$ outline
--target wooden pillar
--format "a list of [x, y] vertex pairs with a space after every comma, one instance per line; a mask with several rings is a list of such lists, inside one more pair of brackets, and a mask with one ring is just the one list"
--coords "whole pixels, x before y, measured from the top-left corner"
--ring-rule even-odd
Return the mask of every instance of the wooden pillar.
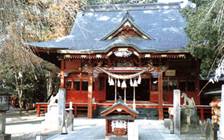
[[117, 100], [117, 80], [115, 78], [114, 84], [115, 88], [115, 92], [114, 101], [116, 104]]
[[206, 108], [201, 107], [200, 110], [200, 120], [205, 120], [204, 113], [204, 109]]
[[196, 95], [193, 97], [196, 97], [195, 101], [196, 99], [196, 104], [199, 104], [200, 106], [200, 96], [198, 96], [198, 95], [200, 91], [200, 64], [199, 60], [196, 60], [196, 81], [195, 81]]
[[151, 96], [152, 93], [151, 92], [152, 88], [151, 90], [152, 84], [151, 86], [152, 78], [151, 73], [150, 73], [149, 86], [148, 88], [149, 92], [149, 102], [152, 101], [152, 97], [151, 99], [152, 95]]
[[40, 117], [40, 104], [36, 104], [36, 116]]
[[61, 60], [60, 73], [60, 88], [64, 88], [65, 87], [65, 83], [64, 85], [65, 82], [64, 81], [64, 74], [65, 64], [64, 59]]
[[219, 136], [221, 140], [223, 140], [224, 138], [224, 83], [222, 86], [221, 101], [220, 117], [220, 125], [219, 129], [220, 133], [220, 136]]
[[88, 84], [88, 118], [92, 118], [93, 116], [93, 107], [92, 103], [93, 93], [93, 78], [92, 74], [89, 75]]
[[133, 90], [133, 109], [136, 110], [136, 98], [135, 100], [136, 96], [135, 94], [137, 94], [135, 92], [137, 91], [135, 89], [136, 87], [134, 85]]
[[159, 109], [158, 107], [159, 120], [163, 120], [164, 116], [163, 115], [163, 74], [164, 73], [160, 72], [158, 82], [159, 86], [158, 84], [159, 92], [158, 99]]
[[173, 109], [174, 113], [173, 117], [174, 125], [174, 133], [180, 135], [180, 128], [181, 130], [180, 124], [181, 126], [180, 121], [181, 118], [180, 114], [181, 116], [180, 111], [181, 111], [180, 108], [181, 110], [180, 105], [180, 90], [174, 90], [173, 93], [173, 99], [174, 97], [173, 102]]
[[124, 103], [126, 104], [127, 99], [126, 98], [126, 88], [124, 88]]

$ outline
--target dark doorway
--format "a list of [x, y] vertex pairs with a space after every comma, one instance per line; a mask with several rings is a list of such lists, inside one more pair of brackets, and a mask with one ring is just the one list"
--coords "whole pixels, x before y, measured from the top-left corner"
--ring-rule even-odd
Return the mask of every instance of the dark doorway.
[[[149, 101], [149, 79], [142, 79], [141, 84], [136, 87], [136, 100], [139, 101]], [[114, 86], [109, 86], [109, 85], [107, 82], [106, 89], [106, 100], [114, 100], [115, 93], [115, 89]], [[126, 99], [129, 100], [133, 100], [133, 87], [130, 86], [130, 81], [128, 81], [130, 80], [126, 81], [127, 86], [126, 91]], [[119, 87], [117, 87], [117, 92], [118, 96], [117, 97], [121, 96], [123, 100], [124, 98], [124, 89], [123, 89]]]

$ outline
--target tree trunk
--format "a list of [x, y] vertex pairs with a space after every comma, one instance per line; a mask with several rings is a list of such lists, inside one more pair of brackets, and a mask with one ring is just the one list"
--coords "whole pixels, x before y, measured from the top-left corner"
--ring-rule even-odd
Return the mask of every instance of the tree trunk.
[[22, 95], [23, 97], [23, 91], [20, 89], [18, 92], [18, 98], [19, 96], [18, 102], [19, 100], [20, 113], [20, 117], [22, 115], [23, 105]]
[[16, 86], [16, 88], [18, 99], [20, 111], [20, 115], [22, 115], [23, 103], [22, 96], [23, 98], [23, 91], [21, 87], [22, 83], [23, 85], [23, 80], [21, 76], [18, 74], [18, 76], [16, 72], [15, 76]]

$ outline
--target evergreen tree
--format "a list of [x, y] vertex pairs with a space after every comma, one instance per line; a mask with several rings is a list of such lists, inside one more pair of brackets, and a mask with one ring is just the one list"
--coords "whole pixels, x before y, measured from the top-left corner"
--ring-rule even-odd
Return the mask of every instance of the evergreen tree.
[[222, 0], [199, 0], [201, 1], [195, 0], [191, 0], [197, 4], [197, 8], [196, 9], [192, 9], [188, 8], [183, 10], [183, 12], [186, 16], [187, 20], [187, 26], [186, 30], [189, 36], [190, 40], [189, 49], [192, 53], [195, 56], [200, 59], [201, 59], [202, 64], [201, 65], [201, 74], [205, 77], [209, 75], [211, 71], [213, 71], [215, 65], [219, 62], [218, 60], [222, 57], [223, 53], [224, 27], [224, 1]]

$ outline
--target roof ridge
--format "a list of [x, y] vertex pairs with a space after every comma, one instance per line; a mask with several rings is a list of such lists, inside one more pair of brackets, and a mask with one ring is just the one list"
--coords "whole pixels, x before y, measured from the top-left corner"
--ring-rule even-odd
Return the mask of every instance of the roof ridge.
[[84, 11], [88, 11], [86, 12], [91, 11], [119, 11], [136, 10], [144, 10], [146, 9], [151, 10], [168, 9], [179, 9], [180, 7], [180, 3], [182, 2], [174, 2], [170, 3], [156, 3], [140, 4], [106, 4], [96, 5], [92, 5], [86, 6], [81, 9]]

